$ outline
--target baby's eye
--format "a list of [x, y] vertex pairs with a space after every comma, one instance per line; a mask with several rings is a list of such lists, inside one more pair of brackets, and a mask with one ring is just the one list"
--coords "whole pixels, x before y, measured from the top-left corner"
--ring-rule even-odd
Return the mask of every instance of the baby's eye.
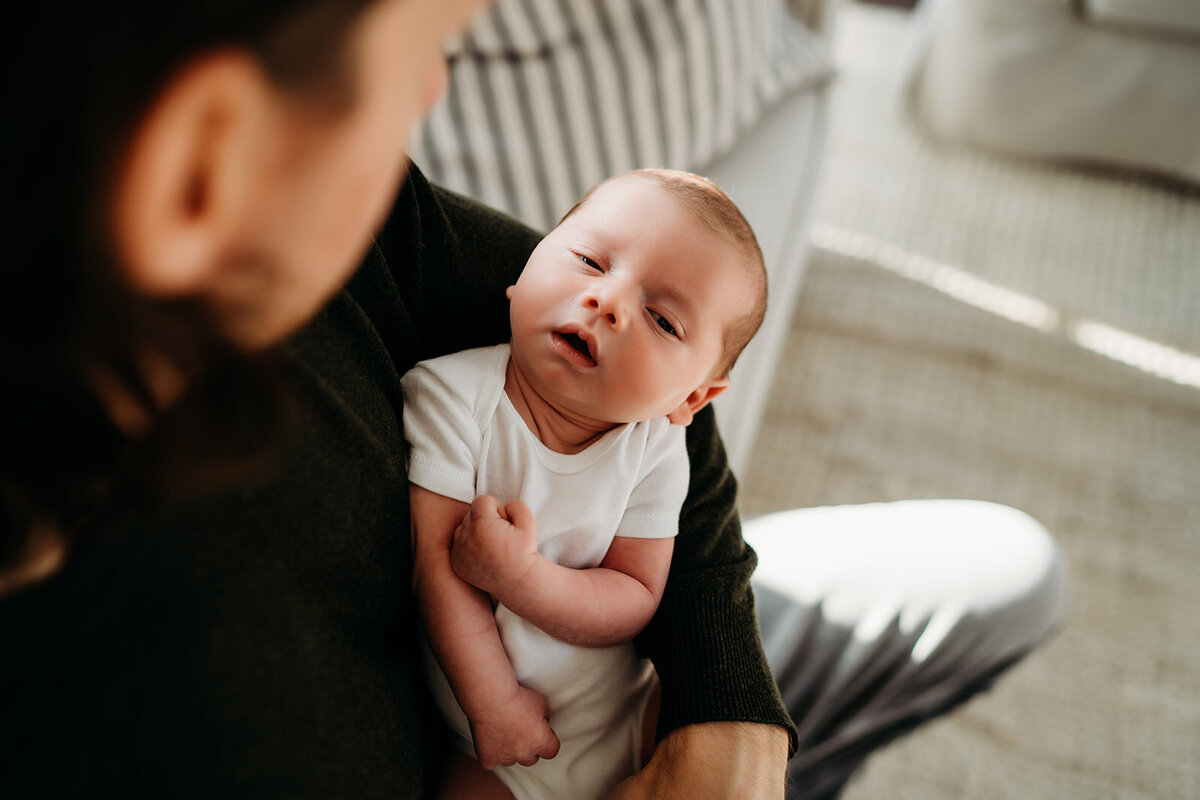
[[661, 314], [651, 311], [650, 314], [657, 325], [670, 336], [676, 336], [678, 335], [672, 324], [664, 317]]
[[578, 257], [584, 264], [593, 269], [597, 271], [603, 271], [598, 263], [592, 259], [579, 253]]

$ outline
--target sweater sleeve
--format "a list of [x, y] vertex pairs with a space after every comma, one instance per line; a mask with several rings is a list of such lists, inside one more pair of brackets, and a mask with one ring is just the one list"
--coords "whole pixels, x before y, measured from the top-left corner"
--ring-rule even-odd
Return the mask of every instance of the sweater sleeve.
[[729, 467], [710, 407], [699, 413], [688, 428], [687, 443], [692, 479], [682, 511], [668, 582], [656, 616], [635, 640], [640, 652], [654, 662], [663, 689], [658, 729], [659, 739], [678, 726], [714, 721], [742, 721], [779, 725], [789, 732], [791, 753], [798, 745], [796, 729], [783, 704], [762, 648], [750, 580], [757, 558], [742, 536], [736, 506], [737, 483]]

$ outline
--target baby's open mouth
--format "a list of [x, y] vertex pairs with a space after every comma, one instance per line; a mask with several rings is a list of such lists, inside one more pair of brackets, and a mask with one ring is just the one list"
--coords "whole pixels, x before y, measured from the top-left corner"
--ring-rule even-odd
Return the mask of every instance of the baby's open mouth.
[[581, 355], [591, 364], [595, 365], [595, 359], [586, 340], [576, 333], [558, 332], [558, 337], [575, 351]]
[[591, 352], [586, 342], [576, 334], [570, 333], [562, 333], [562, 337], [576, 350], [591, 358]]

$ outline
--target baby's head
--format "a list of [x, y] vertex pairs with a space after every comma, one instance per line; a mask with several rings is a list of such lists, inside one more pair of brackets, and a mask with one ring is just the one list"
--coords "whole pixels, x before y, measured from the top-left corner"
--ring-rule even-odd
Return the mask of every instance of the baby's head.
[[618, 424], [666, 415], [681, 425], [728, 386], [728, 372], [761, 323], [766, 307], [767, 281], [761, 253], [751, 228], [731, 200], [711, 181], [689, 173], [667, 170], [638, 170], [606, 180], [589, 191], [536, 248], [516, 286], [510, 288], [514, 360], [526, 375], [533, 375], [540, 395], [573, 413]]
[[616, 176], [598, 184], [584, 194], [560, 221], [560, 225], [579, 211], [600, 188], [612, 182], [641, 178], [654, 183], [694, 217], [695, 223], [724, 240], [738, 255], [745, 272], [743, 278], [755, 291], [755, 296], [747, 312], [730, 323], [724, 332], [722, 354], [713, 372], [717, 377], [727, 377], [738, 357], [761, 326], [767, 307], [767, 276], [762, 254], [753, 230], [733, 201], [710, 179], [684, 171], [664, 169], [638, 169]]

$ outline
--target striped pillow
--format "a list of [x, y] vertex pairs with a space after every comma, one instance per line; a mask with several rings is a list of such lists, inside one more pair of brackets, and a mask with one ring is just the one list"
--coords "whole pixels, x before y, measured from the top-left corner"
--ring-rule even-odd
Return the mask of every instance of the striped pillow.
[[608, 176], [642, 165], [698, 170], [733, 146], [738, 137], [786, 94], [826, 80], [832, 71], [826, 43], [791, 14], [783, 0], [499, 0], [450, 46], [451, 84], [423, 127], [412, 156], [432, 180], [501, 209], [539, 229], [548, 230], [586, 189]]

